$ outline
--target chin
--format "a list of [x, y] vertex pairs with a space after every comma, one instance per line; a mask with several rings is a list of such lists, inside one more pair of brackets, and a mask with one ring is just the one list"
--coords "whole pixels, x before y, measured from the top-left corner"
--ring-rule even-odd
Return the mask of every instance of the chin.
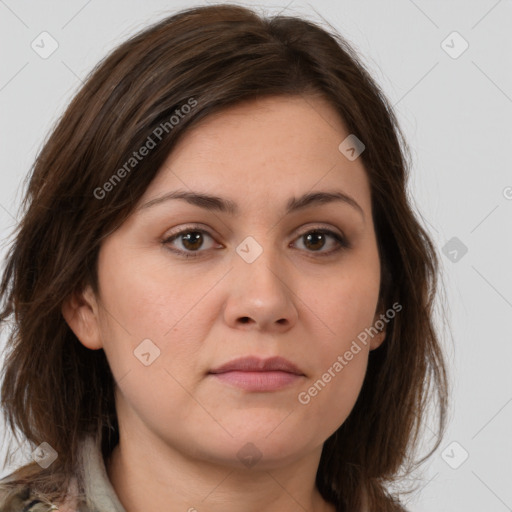
[[274, 469], [293, 462], [309, 453], [323, 443], [314, 439], [300, 439], [297, 432], [286, 430], [280, 432], [274, 427], [274, 432], [270, 429], [265, 429], [264, 433], [253, 429], [248, 429], [244, 432], [228, 440], [224, 438], [213, 446], [204, 446], [202, 450], [203, 458], [215, 463], [225, 464], [230, 467], [265, 470]]

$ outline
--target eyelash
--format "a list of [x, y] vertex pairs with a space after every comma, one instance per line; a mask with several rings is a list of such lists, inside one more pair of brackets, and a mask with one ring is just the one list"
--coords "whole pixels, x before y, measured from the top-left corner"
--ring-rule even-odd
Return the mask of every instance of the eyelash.
[[[330, 236], [335, 239], [338, 244], [338, 247], [330, 251], [326, 252], [306, 251], [316, 255], [314, 256], [325, 257], [330, 256], [344, 249], [350, 249], [351, 247], [350, 243], [343, 237], [334, 231], [326, 228], [314, 227], [298, 236], [300, 238], [312, 233], [319, 234], [325, 234]], [[210, 238], [215, 239], [208, 231], [196, 226], [187, 226], [177, 233], [173, 234], [162, 241], [162, 244], [166, 246], [184, 234], [192, 233], [199, 233], [208, 235]], [[193, 251], [184, 251], [179, 249], [167, 247], [169, 250], [185, 258], [193, 258], [200, 257], [201, 250]]]

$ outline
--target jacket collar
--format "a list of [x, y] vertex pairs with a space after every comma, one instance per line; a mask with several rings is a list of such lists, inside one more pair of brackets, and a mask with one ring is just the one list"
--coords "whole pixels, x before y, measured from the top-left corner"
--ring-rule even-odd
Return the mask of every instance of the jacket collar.
[[119, 499], [108, 477], [100, 445], [100, 439], [89, 435], [83, 442], [80, 452], [82, 479], [87, 502], [86, 507], [87, 512], [126, 512]]

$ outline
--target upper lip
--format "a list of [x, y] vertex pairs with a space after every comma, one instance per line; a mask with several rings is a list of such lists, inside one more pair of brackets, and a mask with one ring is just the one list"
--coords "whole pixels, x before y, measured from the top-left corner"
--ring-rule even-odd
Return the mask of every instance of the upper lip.
[[249, 357], [243, 357], [232, 360], [208, 372], [215, 374], [224, 373], [232, 371], [260, 372], [275, 371], [281, 371], [299, 375], [304, 375], [304, 373], [293, 363], [281, 357], [273, 357], [266, 359], [262, 359], [253, 356]]

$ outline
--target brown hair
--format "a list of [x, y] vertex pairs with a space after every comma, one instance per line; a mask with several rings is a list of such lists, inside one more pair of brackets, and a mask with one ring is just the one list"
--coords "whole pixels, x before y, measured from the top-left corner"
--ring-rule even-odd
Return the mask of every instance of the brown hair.
[[[382, 267], [380, 304], [384, 309], [397, 301], [404, 309], [388, 326], [386, 341], [370, 354], [367, 374], [357, 402], [345, 423], [325, 442], [317, 474], [317, 486], [326, 500], [337, 504], [340, 511], [360, 511], [363, 492], [367, 494], [369, 509], [383, 512], [404, 510], [387, 489], [387, 484], [394, 481], [418, 442], [426, 409], [435, 392], [440, 435], [445, 427], [447, 387], [446, 369], [433, 320], [433, 308], [437, 285], [438, 261], [433, 243], [414, 215], [407, 196], [408, 169], [405, 146], [391, 108], [350, 47], [340, 36], [304, 19], [286, 16], [263, 17], [246, 8], [227, 4], [189, 9], [167, 18], [125, 42], [95, 68], [58, 123], [35, 162], [23, 204], [23, 216], [10, 249], [0, 289], [2, 301], [0, 321], [5, 324], [14, 313], [13, 328], [9, 335], [1, 402], [10, 431], [19, 431], [31, 443], [47, 442], [58, 452], [58, 459], [45, 471], [32, 462], [16, 473], [20, 482], [27, 482], [50, 499], [63, 497], [67, 483], [76, 470], [79, 444], [86, 434], [102, 435], [104, 457], [118, 441], [114, 396], [115, 384], [103, 351], [85, 349], [65, 322], [60, 310], [65, 299], [89, 283], [97, 293], [97, 255], [102, 240], [126, 219], [181, 136], [204, 117], [236, 103], [265, 96], [321, 94], [336, 109], [348, 129], [367, 146], [361, 156], [370, 181], [373, 217]], [[155, 130], [192, 99], [197, 103], [125, 177], [112, 185], [112, 177]], [[108, 190], [108, 199], [101, 199], [96, 190]], [[428, 455], [438, 447], [441, 435]]]

